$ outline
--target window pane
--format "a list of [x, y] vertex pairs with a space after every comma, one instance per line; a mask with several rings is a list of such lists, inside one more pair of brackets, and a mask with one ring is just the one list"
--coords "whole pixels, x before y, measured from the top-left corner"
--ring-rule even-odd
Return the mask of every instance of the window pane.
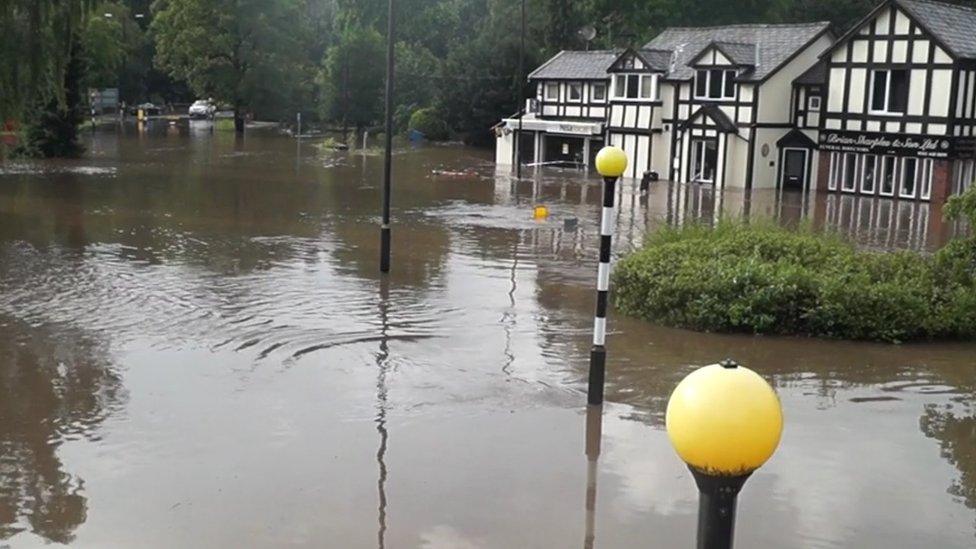
[[695, 95], [698, 97], [705, 97], [707, 94], [707, 71], [702, 70], [698, 70], [696, 76], [696, 88]]
[[627, 75], [627, 98], [631, 98], [633, 99], [638, 98], [639, 84], [639, 79], [638, 75]]
[[558, 99], [559, 89], [558, 84], [546, 84], [546, 99]]
[[908, 82], [908, 71], [904, 70], [891, 70], [891, 81], [890, 86], [888, 112], [905, 113], [907, 108], [909, 87]]
[[864, 166], [861, 191], [867, 193], [873, 193], [875, 186], [875, 180], [877, 164], [877, 156], [866, 156], [864, 159]]
[[843, 190], [848, 191], [856, 190], [857, 170], [857, 155], [848, 152], [845, 156], [845, 164], [843, 186]]
[[615, 75], [615, 89], [614, 93], [615, 97], [621, 98], [625, 96], [626, 86], [626, 75]]
[[722, 94], [722, 76], [724, 71], [720, 70], [710, 70], [709, 83], [708, 98], [720, 98]]
[[724, 97], [729, 98], [735, 98], [735, 84], [734, 79], [736, 75], [736, 71], [725, 71], [724, 92]]
[[593, 96], [593, 100], [597, 101], [601, 101], [605, 100], [606, 94], [606, 84], [595, 84], [592, 90]]
[[897, 170], [896, 169], [896, 158], [888, 156], [883, 158], [883, 176], [881, 189], [881, 193], [889, 195], [893, 194], [894, 188], [894, 183]]
[[905, 158], [903, 161], [903, 169], [900, 195], [910, 197], [915, 195], [916, 171], [916, 167], [917, 163], [916, 159], [910, 158]]
[[886, 107], [887, 77], [887, 71], [874, 71], [872, 74], [873, 79], [872, 88], [872, 96], [871, 109], [877, 111], [884, 111]]
[[919, 172], [918, 182], [919, 196], [926, 199], [930, 198], [931, 192], [931, 188], [932, 172], [934, 161], [930, 159], [925, 159], [921, 161]]
[[641, 77], [641, 98], [648, 99], [653, 97], [652, 93], [652, 88], [653, 80], [652, 76], [646, 75]]
[[578, 83], [569, 83], [569, 99], [575, 101], [581, 100], [582, 96], [582, 85]]

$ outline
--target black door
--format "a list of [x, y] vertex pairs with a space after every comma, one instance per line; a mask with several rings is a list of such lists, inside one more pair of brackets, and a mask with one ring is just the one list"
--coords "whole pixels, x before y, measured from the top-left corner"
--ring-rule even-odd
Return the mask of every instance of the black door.
[[806, 181], [806, 162], [808, 151], [795, 149], [790, 149], [785, 151], [784, 165], [783, 170], [783, 189], [804, 190]]

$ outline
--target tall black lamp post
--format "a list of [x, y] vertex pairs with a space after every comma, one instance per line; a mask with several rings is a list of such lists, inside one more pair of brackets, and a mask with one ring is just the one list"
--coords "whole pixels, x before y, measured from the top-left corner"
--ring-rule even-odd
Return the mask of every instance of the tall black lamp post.
[[385, 98], [385, 143], [384, 176], [382, 195], [381, 254], [380, 263], [380, 269], [382, 273], [390, 272], [391, 254], [391, 239], [390, 216], [392, 161], [393, 117], [394, 84], [395, 70], [395, 0], [388, 0], [388, 21], [387, 68]]

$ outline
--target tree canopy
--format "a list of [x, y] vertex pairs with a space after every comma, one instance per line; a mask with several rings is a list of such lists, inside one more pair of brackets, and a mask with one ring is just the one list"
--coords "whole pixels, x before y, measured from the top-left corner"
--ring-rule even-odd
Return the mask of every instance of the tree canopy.
[[[72, 51], [84, 51], [84, 86], [119, 87], [125, 101], [212, 99], [234, 109], [239, 129], [247, 112], [265, 120], [292, 120], [298, 111], [308, 120], [368, 129], [382, 122], [387, 0], [3, 0], [0, 4], [0, 23], [7, 32], [0, 34], [0, 119], [19, 118], [31, 100], [54, 98], [65, 108], [64, 76]], [[412, 114], [419, 110], [448, 122], [453, 134], [473, 143], [490, 141], [489, 127], [501, 116], [513, 114], [521, 101], [516, 97], [519, 82], [540, 63], [561, 49], [616, 48], [642, 45], [665, 27], [830, 20], [842, 32], [881, 0], [555, 0], [526, 0], [526, 52], [523, 72], [519, 75], [519, 0], [397, 0], [397, 85], [395, 118], [398, 129], [405, 130]], [[597, 32], [593, 41], [583, 41], [582, 27], [591, 27]], [[72, 50], [71, 43], [80, 34], [80, 50]], [[976, 0], [956, 0], [959, 4], [976, 5]]]
[[156, 62], [172, 77], [186, 81], [197, 95], [228, 104], [234, 109], [236, 127], [242, 131], [245, 111], [263, 107], [271, 109], [287, 105], [292, 101], [302, 65], [300, 36], [294, 31], [301, 20], [298, 0], [158, 0], [154, 5], [154, 18], [152, 29], [156, 38]]

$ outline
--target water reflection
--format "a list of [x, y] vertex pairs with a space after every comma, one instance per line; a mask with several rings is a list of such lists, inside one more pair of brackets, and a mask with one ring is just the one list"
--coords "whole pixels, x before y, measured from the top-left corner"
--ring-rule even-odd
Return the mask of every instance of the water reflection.
[[942, 457], [959, 471], [959, 477], [948, 489], [948, 493], [964, 501], [967, 507], [976, 511], [976, 415], [971, 401], [962, 404], [948, 405], [929, 404], [925, 406], [925, 412], [920, 421], [922, 432], [939, 442]]
[[100, 425], [124, 400], [123, 388], [104, 344], [77, 329], [46, 326], [29, 326], [7, 315], [0, 315], [0, 398], [0, 541], [26, 530], [54, 543], [71, 543], [76, 529], [86, 520], [88, 509], [83, 480], [65, 469], [59, 457], [59, 449], [66, 441], [97, 438]]

